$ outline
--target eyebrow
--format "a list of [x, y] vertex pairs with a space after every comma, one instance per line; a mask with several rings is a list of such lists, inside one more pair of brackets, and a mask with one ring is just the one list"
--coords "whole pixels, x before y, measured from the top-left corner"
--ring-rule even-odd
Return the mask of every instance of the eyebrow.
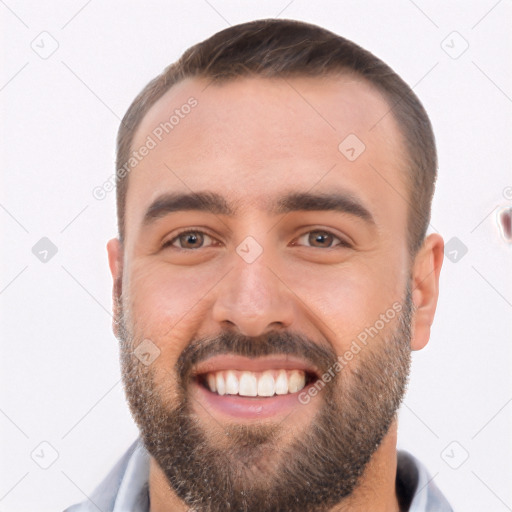
[[[297, 211], [337, 211], [358, 217], [369, 224], [376, 225], [375, 220], [369, 209], [357, 198], [353, 194], [345, 193], [296, 193], [292, 192], [278, 199], [269, 209], [270, 214], [277, 215]], [[167, 193], [160, 196], [147, 208], [143, 221], [143, 225], [148, 226], [157, 220], [173, 212], [186, 211], [203, 211], [218, 215], [235, 216], [238, 208], [234, 204], [229, 204], [223, 196], [217, 193], [208, 191], [195, 193]]]

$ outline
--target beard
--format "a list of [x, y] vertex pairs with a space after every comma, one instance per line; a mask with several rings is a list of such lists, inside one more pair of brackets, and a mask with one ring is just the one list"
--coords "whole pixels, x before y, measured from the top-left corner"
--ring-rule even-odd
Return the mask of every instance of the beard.
[[300, 357], [326, 372], [339, 359], [330, 346], [320, 345], [297, 333], [274, 331], [256, 338], [240, 335], [233, 331], [223, 332], [216, 337], [193, 340], [181, 354], [167, 383], [156, 385], [155, 372], [158, 362], [146, 367], [135, 357], [133, 351], [142, 340], [130, 331], [120, 297], [117, 302], [120, 313], [118, 337], [121, 343], [120, 358], [125, 392], [129, 406], [145, 447], [162, 470], [175, 494], [194, 512], [324, 512], [341, 503], [354, 492], [368, 463], [387, 433], [405, 394], [411, 362], [410, 338], [413, 306], [409, 284], [402, 310], [398, 312], [395, 327], [388, 326], [386, 335], [377, 335], [364, 346], [349, 365], [341, 369], [314, 399], [322, 401], [308, 427], [293, 433], [291, 441], [282, 441], [280, 437], [291, 432], [281, 423], [241, 424], [206, 429], [194, 409], [194, 401], [189, 392], [191, 370], [196, 364], [214, 355], [229, 353], [249, 357], [288, 354]]

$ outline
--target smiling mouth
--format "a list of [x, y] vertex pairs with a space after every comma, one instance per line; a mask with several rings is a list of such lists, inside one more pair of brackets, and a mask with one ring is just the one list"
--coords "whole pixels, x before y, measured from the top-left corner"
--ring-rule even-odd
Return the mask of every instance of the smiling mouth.
[[193, 374], [194, 381], [202, 388], [217, 396], [232, 396], [265, 398], [295, 394], [299, 392], [319, 378], [320, 372], [306, 361], [286, 355], [252, 358], [230, 354], [226, 354], [212, 357], [197, 365]]
[[212, 371], [197, 375], [197, 382], [211, 392], [221, 396], [228, 395], [237, 395], [243, 397], [272, 397], [278, 395], [287, 395], [296, 393], [317, 379], [316, 375], [312, 372], [300, 369], [270, 369], [262, 371], [254, 371], [230, 369], [226, 370]]
[[308, 407], [300, 398], [303, 393], [307, 393], [309, 388], [317, 382], [321, 374], [320, 370], [305, 360], [288, 355], [280, 355], [252, 358], [230, 354], [215, 355], [196, 365], [191, 376], [193, 398], [200, 407], [196, 410], [201, 414], [207, 412], [216, 416], [219, 421], [247, 421], [251, 422], [269, 419], [285, 418], [298, 407]]

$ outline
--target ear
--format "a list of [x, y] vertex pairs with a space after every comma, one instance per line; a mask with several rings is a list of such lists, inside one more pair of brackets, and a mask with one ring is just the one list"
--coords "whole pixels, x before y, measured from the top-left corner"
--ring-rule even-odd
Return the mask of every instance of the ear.
[[121, 312], [119, 305], [121, 300], [123, 267], [123, 246], [119, 239], [113, 237], [107, 244], [108, 260], [109, 266], [113, 281], [112, 295], [113, 311], [113, 315], [112, 328], [115, 336], [118, 337], [118, 326]]
[[415, 306], [412, 335], [411, 346], [412, 350], [420, 350], [428, 343], [430, 336], [430, 329], [433, 322], [436, 309], [439, 291], [439, 278], [444, 256], [444, 242], [442, 237], [437, 234], [430, 234], [425, 240], [414, 260], [412, 281], [413, 285], [412, 298]]

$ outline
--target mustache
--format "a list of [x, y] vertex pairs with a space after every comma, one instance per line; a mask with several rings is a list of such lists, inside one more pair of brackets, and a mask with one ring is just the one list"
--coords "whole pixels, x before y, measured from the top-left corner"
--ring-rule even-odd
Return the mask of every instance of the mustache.
[[275, 355], [291, 355], [302, 359], [318, 369], [322, 373], [336, 362], [337, 356], [333, 349], [328, 345], [316, 343], [302, 334], [288, 331], [274, 331], [255, 337], [245, 336], [232, 331], [226, 331], [216, 336], [198, 339], [189, 344], [180, 355], [174, 367], [182, 382], [186, 382], [194, 367], [201, 362], [214, 356], [228, 354], [254, 358]]

